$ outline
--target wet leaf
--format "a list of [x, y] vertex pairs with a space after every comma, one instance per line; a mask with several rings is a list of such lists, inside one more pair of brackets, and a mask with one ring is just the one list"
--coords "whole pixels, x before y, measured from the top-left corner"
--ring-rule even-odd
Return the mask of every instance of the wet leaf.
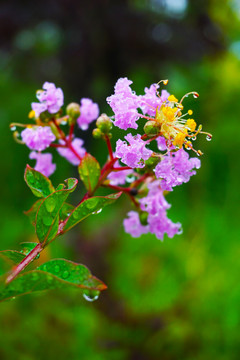
[[27, 184], [35, 196], [40, 197], [46, 197], [55, 191], [55, 189], [49, 179], [41, 173], [35, 170], [28, 165], [27, 165], [24, 176], [24, 178]]
[[70, 179], [65, 180], [66, 188], [56, 191], [44, 199], [44, 200], [41, 204], [37, 213], [36, 220], [36, 233], [38, 238], [41, 243], [45, 244], [53, 239], [56, 235], [58, 231], [59, 221], [59, 214], [62, 207], [65, 201], [70, 193], [75, 190], [76, 186], [77, 186], [78, 180], [73, 178], [68, 178]]
[[83, 220], [90, 215], [100, 210], [107, 205], [108, 205], [114, 202], [119, 198], [122, 193], [120, 191], [119, 193], [113, 194], [106, 196], [100, 196], [92, 197], [84, 201], [74, 209], [74, 210], [69, 217], [64, 226], [62, 232], [64, 233], [69, 230], [78, 223]]
[[40, 199], [36, 201], [29, 210], [25, 211], [24, 214], [28, 216], [31, 223], [35, 226], [36, 222], [36, 215], [39, 208], [43, 200], [44, 199]]
[[26, 272], [20, 275], [9, 284], [7, 285], [1, 284], [0, 289], [0, 301], [37, 291], [40, 291], [54, 289], [61, 289], [73, 287], [83, 290], [99, 292], [106, 289], [106, 285], [91, 274], [88, 268], [83, 265], [62, 259], [55, 259], [43, 264], [35, 270]]
[[93, 156], [88, 153], [83, 157], [83, 158], [78, 168], [79, 173], [80, 177], [84, 184], [89, 194], [92, 194], [98, 183], [101, 171], [100, 166], [98, 162]]
[[4, 251], [0, 251], [0, 276], [1, 276], [6, 273], [15, 265], [21, 262], [25, 257], [25, 255], [20, 252], [13, 250], [6, 250]]

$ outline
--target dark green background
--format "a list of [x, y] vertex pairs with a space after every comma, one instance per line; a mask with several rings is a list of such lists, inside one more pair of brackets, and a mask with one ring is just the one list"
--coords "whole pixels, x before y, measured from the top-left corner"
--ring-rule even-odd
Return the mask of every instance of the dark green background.
[[[184, 93], [194, 90], [201, 94], [198, 100], [188, 99], [185, 104], [194, 110], [195, 120], [214, 136], [212, 142], [207, 142], [204, 136], [198, 138], [196, 146], [203, 151], [202, 166], [196, 176], [167, 196], [172, 206], [168, 214], [172, 220], [182, 222], [184, 231], [182, 235], [161, 242], [149, 234], [135, 240], [123, 232], [122, 220], [131, 205], [123, 198], [114, 206], [108, 207], [100, 214], [91, 217], [51, 246], [41, 257], [40, 261], [55, 257], [64, 257], [87, 265], [91, 271], [109, 286], [95, 303], [87, 303], [78, 292], [52, 292], [30, 295], [0, 304], [0, 360], [33, 360], [38, 359], [143, 360], [156, 359], [177, 360], [240, 359], [240, 308], [239, 183], [240, 61], [240, 5], [238, 0], [214, 0], [176, 1], [146, 0], [45, 1], [35, 2], [26, 0], [1, 3], [0, 8], [0, 104], [1, 204], [0, 231], [1, 249], [18, 249], [20, 241], [34, 241], [34, 230], [23, 213], [35, 200], [23, 180], [23, 174], [28, 158], [28, 149], [14, 142], [9, 127], [10, 122], [26, 122], [31, 103], [35, 98], [35, 91], [46, 81], [54, 82], [65, 91], [65, 105], [70, 101], [79, 101], [81, 97], [90, 97], [100, 104], [101, 112], [110, 112], [104, 98], [113, 93], [113, 87], [119, 76], [126, 76], [134, 82], [133, 89], [142, 94], [144, 87], [165, 78], [169, 79], [168, 89], [180, 98]], [[76, 176], [76, 170], [55, 153], [54, 160], [57, 164], [57, 170], [52, 179], [55, 185], [67, 177]], [[84, 138], [86, 146], [103, 163], [107, 155], [104, 144], [91, 138], [91, 131], [77, 134]], [[73, 203], [79, 201], [82, 191], [80, 186], [72, 197]]]

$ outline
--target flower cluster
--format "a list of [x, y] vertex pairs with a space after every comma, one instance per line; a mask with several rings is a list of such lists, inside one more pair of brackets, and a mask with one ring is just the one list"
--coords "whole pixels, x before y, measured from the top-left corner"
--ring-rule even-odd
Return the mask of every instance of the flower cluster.
[[[132, 82], [127, 78], [120, 78], [115, 85], [114, 94], [108, 97], [107, 101], [114, 113], [111, 118], [104, 114], [100, 115], [98, 104], [87, 98], [82, 98], [79, 103], [72, 103], [67, 106], [65, 116], [63, 107], [64, 99], [63, 92], [52, 83], [45, 82], [42, 89], [37, 92], [38, 103], [34, 102], [29, 116], [33, 123], [25, 125], [21, 124], [11, 124], [14, 134], [17, 141], [26, 145], [31, 151], [29, 158], [37, 161], [34, 169], [49, 177], [56, 169], [56, 165], [53, 161], [52, 153], [41, 153], [48, 148], [56, 149], [59, 155], [63, 157], [73, 165], [81, 167], [82, 159], [88, 158], [90, 166], [94, 164], [96, 172], [86, 167], [83, 181], [88, 191], [83, 199], [93, 196], [100, 186], [122, 192], [126, 194], [134, 207], [123, 222], [125, 231], [135, 237], [151, 232], [159, 239], [163, 240], [165, 234], [171, 238], [176, 234], [181, 233], [181, 224], [172, 222], [167, 216], [167, 210], [171, 207], [165, 198], [166, 192], [173, 191], [174, 187], [189, 181], [191, 176], [195, 175], [201, 164], [199, 158], [195, 157], [190, 158], [189, 153], [185, 150], [193, 150], [199, 157], [203, 153], [199, 150], [195, 150], [192, 143], [199, 133], [206, 134], [209, 141], [211, 135], [202, 131], [202, 127], [197, 125], [192, 116], [193, 110], [184, 111], [183, 101], [188, 95], [199, 96], [196, 92], [186, 94], [180, 101], [165, 89], [160, 90], [160, 83], [167, 85], [168, 80], [146, 87], [143, 95], [137, 95], [131, 88]], [[96, 127], [93, 131], [94, 138], [104, 140], [107, 146], [109, 154], [106, 162], [99, 172], [100, 164], [94, 158], [87, 153], [82, 139], [74, 135], [75, 124], [82, 130], [87, 130], [90, 124], [96, 120]], [[117, 139], [113, 149], [111, 142], [113, 125], [128, 132], [123, 139]], [[20, 135], [15, 129], [18, 126], [24, 127]], [[64, 130], [67, 123], [68, 133]], [[97, 177], [91, 182], [91, 176]], [[94, 188], [87, 185], [94, 183]], [[88, 182], [85, 177], [89, 177]]]

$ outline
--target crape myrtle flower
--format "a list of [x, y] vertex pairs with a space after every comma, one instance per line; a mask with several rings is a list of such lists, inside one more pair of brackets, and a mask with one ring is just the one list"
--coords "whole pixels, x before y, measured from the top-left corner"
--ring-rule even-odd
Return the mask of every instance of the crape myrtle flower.
[[162, 160], [156, 165], [155, 172], [156, 178], [161, 178], [161, 186], [163, 190], [171, 191], [174, 186], [180, 185], [189, 181], [191, 176], [196, 174], [196, 171], [193, 170], [194, 168], [199, 169], [201, 165], [200, 159], [196, 158], [190, 158], [188, 153], [182, 149], [178, 150], [178, 151], [170, 153], [162, 158]]
[[[114, 171], [109, 174], [107, 178], [108, 179], [110, 180], [110, 184], [113, 185], [123, 185], [126, 183], [126, 179], [129, 175], [133, 174], [133, 170], [131, 169], [125, 169], [127, 170]], [[120, 166], [119, 161], [116, 161], [113, 168], [119, 168]], [[113, 154], [114, 156], [116, 155], [114, 154]]]
[[148, 187], [149, 191], [147, 196], [139, 200], [142, 210], [148, 212], [148, 217], [147, 221], [149, 226], [149, 231], [154, 234], [155, 234], [158, 239], [163, 240], [165, 232], [171, 239], [175, 234], [180, 233], [181, 229], [181, 223], [173, 223], [169, 218], [168, 220], [167, 216], [166, 210], [169, 209], [171, 205], [167, 202], [163, 194], [163, 191], [160, 186], [160, 182], [157, 180], [149, 184], [148, 183]]
[[[80, 159], [68, 148], [60, 147], [56, 149], [60, 155], [68, 160], [71, 164], [75, 165], [79, 165], [80, 161]], [[84, 142], [82, 139], [78, 138], [74, 138], [71, 144], [74, 149], [79, 155], [81, 157], [83, 157], [85, 155], [86, 151], [82, 146]], [[63, 140], [62, 141], [60, 138], [59, 143], [64, 145], [65, 144]]]
[[124, 227], [126, 233], [128, 233], [133, 237], [139, 237], [143, 234], [145, 234], [149, 232], [149, 227], [147, 224], [146, 226], [141, 224], [139, 217], [139, 214], [135, 211], [131, 211], [127, 213], [128, 218], [124, 219], [123, 223]]
[[90, 99], [86, 98], [82, 98], [81, 100], [80, 111], [80, 115], [77, 120], [77, 122], [79, 126], [82, 130], [87, 130], [89, 126], [89, 124], [97, 119], [99, 115], [99, 108], [97, 103], [95, 103]]
[[122, 162], [132, 168], [143, 168], [145, 165], [143, 160], [148, 160], [152, 153], [152, 150], [150, 150], [145, 147], [146, 143], [146, 142], [142, 140], [140, 134], [138, 134], [135, 136], [131, 135], [133, 134], [129, 134], [124, 137], [128, 141], [129, 145], [126, 142], [119, 139], [116, 144], [116, 150], [115, 154], [121, 161]]
[[167, 100], [170, 95], [166, 90], [162, 90], [161, 92], [161, 96], [158, 96], [157, 90], [160, 86], [157, 84], [152, 84], [149, 88], [145, 87], [145, 95], [139, 96], [139, 106], [144, 114], [148, 114], [151, 116], [155, 116], [156, 112], [156, 109], [162, 105]]
[[115, 114], [115, 118], [114, 125], [122, 129], [126, 130], [129, 128], [137, 129], [138, 126], [136, 122], [139, 118], [138, 112], [137, 111], [137, 107], [139, 107], [139, 101], [138, 96], [134, 93], [129, 85], [133, 83], [125, 77], [126, 78], [120, 78], [117, 82], [115, 86], [115, 93], [107, 98], [107, 102], [111, 107]]
[[52, 132], [50, 127], [46, 126], [31, 126], [33, 127], [28, 127], [21, 132], [22, 141], [32, 150], [42, 151], [46, 149], [56, 138], [54, 134]]
[[43, 85], [43, 90], [38, 90], [36, 95], [40, 103], [36, 103], [34, 102], [30, 105], [32, 105], [32, 109], [35, 113], [35, 117], [38, 118], [41, 113], [47, 110], [50, 114], [54, 114], [58, 112], [63, 105], [64, 99], [64, 97], [63, 92], [61, 88], [56, 88], [55, 84], [53, 83], [45, 82]]
[[29, 154], [29, 158], [31, 159], [35, 159], [36, 160], [36, 164], [34, 168], [37, 171], [48, 177], [54, 173], [56, 169], [56, 164], [54, 163], [52, 163], [52, 154], [48, 153], [45, 153], [37, 152], [34, 151]]

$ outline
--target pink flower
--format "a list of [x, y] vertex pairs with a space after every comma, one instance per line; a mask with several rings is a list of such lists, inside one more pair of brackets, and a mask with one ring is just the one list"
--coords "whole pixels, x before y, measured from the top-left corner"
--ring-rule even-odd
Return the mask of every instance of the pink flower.
[[129, 85], [133, 83], [125, 77], [126, 78], [120, 78], [117, 82], [115, 86], [115, 93], [106, 99], [109, 105], [110, 105], [115, 114], [115, 118], [114, 125], [122, 129], [127, 130], [128, 128], [132, 128], [137, 129], [138, 125], [137, 126], [136, 121], [140, 118], [137, 111], [138, 105], [138, 97], [131, 89]]
[[181, 233], [181, 223], [173, 223], [169, 218], [168, 220], [166, 211], [170, 208], [170, 204], [166, 200], [163, 195], [163, 192], [160, 186], [160, 181], [154, 181], [148, 185], [149, 191], [148, 195], [140, 200], [141, 208], [143, 211], [147, 211], [149, 213], [148, 218], [149, 229], [151, 233], [155, 234], [158, 239], [163, 240], [165, 232], [171, 239], [175, 234]]
[[126, 142], [119, 139], [117, 142], [116, 147], [116, 157], [120, 158], [122, 162], [132, 168], [143, 168], [144, 166], [144, 160], [147, 160], [151, 155], [152, 153], [153, 152], [145, 147], [146, 143], [142, 140], [140, 135], [138, 134], [135, 136], [131, 135], [133, 134], [129, 134], [124, 138], [128, 141], [129, 145]]
[[[132, 174], [133, 174], [133, 170], [129, 169], [130, 170], [126, 170], [114, 171], [109, 174], [107, 178], [110, 180], [110, 184], [113, 185], [124, 185], [126, 182], [126, 177]], [[120, 167], [120, 165], [118, 161], [117, 160], [113, 167]], [[115, 157], [115, 154], [114, 155]]]
[[21, 133], [22, 141], [32, 150], [42, 151], [46, 149], [56, 138], [54, 134], [52, 132], [50, 127], [46, 126], [45, 127], [39, 126], [32, 126], [34, 127], [24, 129]]
[[91, 99], [86, 98], [82, 98], [81, 101], [80, 111], [81, 115], [80, 116], [77, 120], [77, 122], [79, 126], [82, 130], [87, 130], [90, 123], [98, 118], [99, 114], [99, 109], [98, 104], [94, 103], [93, 102]]
[[171, 191], [174, 186], [180, 185], [189, 181], [191, 176], [196, 174], [196, 171], [193, 170], [194, 168], [199, 169], [201, 165], [200, 159], [196, 158], [190, 158], [188, 153], [182, 149], [181, 149], [174, 153], [171, 153], [163, 158], [157, 165], [155, 169], [155, 174], [157, 178], [161, 178], [161, 186], [163, 190]]
[[46, 82], [42, 85], [44, 90], [39, 90], [37, 93], [37, 97], [40, 102], [41, 103], [37, 103], [33, 102], [32, 105], [32, 110], [34, 110], [36, 117], [40, 117], [38, 116], [43, 112], [47, 110], [49, 113], [53, 114], [58, 112], [62, 106], [64, 101], [64, 97], [63, 92], [61, 88], [56, 88], [55, 84], [53, 83]]
[[130, 211], [127, 215], [128, 215], [128, 218], [124, 219], [123, 223], [124, 227], [126, 233], [128, 233], [133, 237], [139, 237], [143, 234], [145, 234], [149, 232], [149, 225], [145, 226], [141, 224], [138, 213], [134, 211]]
[[166, 101], [170, 95], [166, 90], [162, 90], [161, 92], [161, 96], [158, 96], [157, 91], [158, 87], [160, 86], [156, 84], [152, 84], [149, 88], [145, 87], [145, 95], [141, 96], [139, 96], [139, 106], [143, 112], [144, 114], [148, 114], [153, 117], [155, 117], [156, 111], [156, 109], [161, 107], [162, 103]]
[[[61, 148], [57, 148], [58, 153], [63, 157], [67, 159], [68, 161], [74, 165], [79, 165], [80, 161], [80, 159], [76, 156], [72, 150], [66, 147], [67, 148], [59, 147]], [[84, 142], [82, 139], [78, 138], [74, 138], [71, 144], [75, 151], [78, 153], [81, 158], [85, 155], [86, 151], [82, 146]], [[65, 143], [61, 140], [59, 140], [60, 145]]]
[[31, 152], [29, 156], [30, 159], [36, 159], [36, 164], [34, 168], [35, 170], [40, 172], [44, 175], [48, 177], [53, 174], [56, 169], [56, 164], [52, 163], [52, 154], [48, 153], [43, 153], [45, 154], [35, 152]]

